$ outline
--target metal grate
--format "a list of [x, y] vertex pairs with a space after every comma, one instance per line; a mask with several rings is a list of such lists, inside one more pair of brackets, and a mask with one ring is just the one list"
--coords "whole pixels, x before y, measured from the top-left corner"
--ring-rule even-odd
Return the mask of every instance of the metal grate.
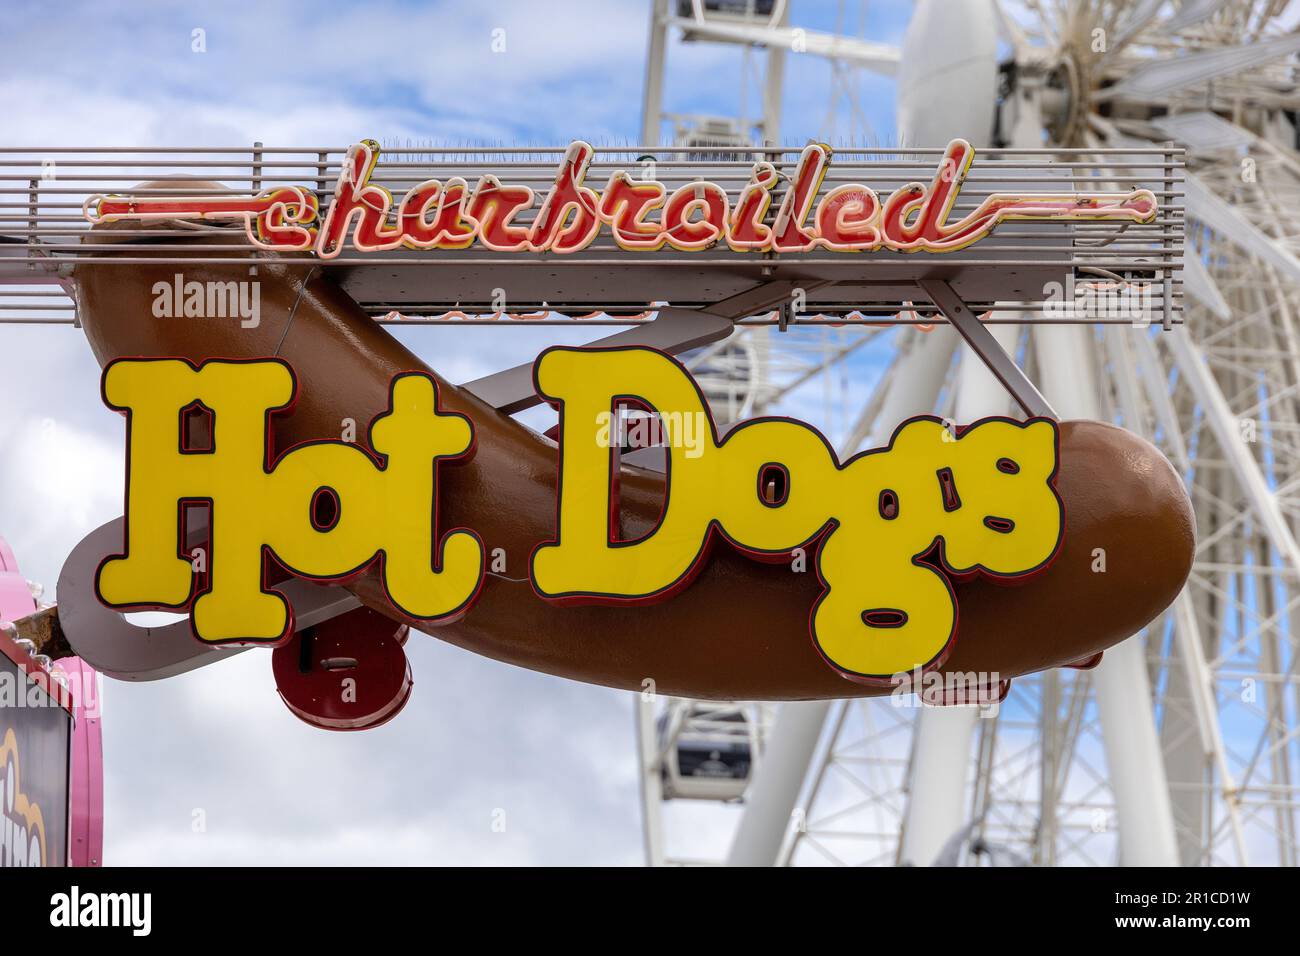
[[[627, 252], [616, 247], [606, 228], [588, 249], [574, 254], [493, 252], [482, 248], [361, 253], [350, 248], [331, 261], [232, 245], [201, 258], [192, 254], [196, 233], [240, 234], [243, 228], [173, 221], [90, 247], [81, 241], [89, 229], [82, 206], [93, 194], [251, 195], [269, 187], [296, 184], [314, 191], [326, 210], [347, 148], [246, 148], [130, 147], [0, 148], [0, 322], [73, 323], [77, 319], [70, 281], [79, 260], [93, 252], [97, 266], [224, 264], [241, 271], [269, 259], [325, 269], [369, 312], [384, 323], [563, 324], [629, 325], [651, 320], [656, 303], [701, 309], [781, 281], [806, 289], [806, 305], [798, 315], [758, 312], [739, 324], [890, 324], [946, 321], [916, 288], [922, 278], [944, 279], [987, 321], [1135, 323], [1129, 308], [1114, 309], [1114, 299], [1140, 303], [1145, 321], [1168, 326], [1182, 322], [1184, 229], [1183, 150], [1171, 146], [1114, 150], [980, 150], [949, 219], [960, 217], [993, 192], [1122, 192], [1147, 187], [1158, 198], [1159, 213], [1152, 223], [1086, 222], [1007, 222], [966, 249], [945, 253], [734, 252], [724, 245], [702, 252]], [[371, 181], [389, 188], [397, 197], [422, 180], [463, 176], [471, 185], [484, 173], [546, 193], [565, 148], [385, 148]], [[616, 168], [637, 175], [647, 162], [668, 189], [696, 180], [715, 182], [734, 196], [749, 179], [753, 161], [770, 161], [787, 177], [798, 161], [800, 148], [767, 149], [736, 158], [736, 147], [619, 147], [598, 148], [585, 182], [598, 191]], [[869, 185], [883, 198], [903, 183], [933, 179], [941, 149], [837, 149], [821, 192], [849, 182]], [[134, 188], [142, 182], [176, 177], [190, 183], [148, 191]], [[540, 199], [517, 220], [525, 225], [536, 212]], [[218, 188], [196, 189], [193, 180], [216, 182]], [[779, 204], [780, 186], [767, 215], [770, 222]], [[495, 309], [504, 289], [508, 313]]]

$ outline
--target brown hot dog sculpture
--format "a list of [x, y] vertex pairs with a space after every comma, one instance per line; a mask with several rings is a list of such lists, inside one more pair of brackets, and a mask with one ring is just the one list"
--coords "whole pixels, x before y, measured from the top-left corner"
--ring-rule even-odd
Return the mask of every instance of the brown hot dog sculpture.
[[[438, 378], [440, 407], [469, 417], [476, 437], [472, 460], [441, 465], [438, 472], [439, 528], [473, 528], [488, 549], [504, 549], [510, 571], [489, 575], [469, 612], [455, 622], [429, 627], [395, 612], [372, 566], [345, 585], [370, 608], [479, 654], [555, 675], [626, 689], [642, 689], [650, 679], [659, 693], [696, 698], [741, 699], [811, 699], [888, 694], [890, 685], [850, 682], [828, 666], [809, 637], [809, 614], [823, 589], [816, 574], [792, 573], [788, 564], [757, 562], [724, 542], [715, 542], [697, 577], [667, 601], [634, 606], [562, 605], [536, 595], [525, 570], [535, 547], [556, 537], [557, 445], [468, 393]], [[1161, 453], [1143, 439], [1110, 424], [1075, 420], [1061, 424], [1056, 489], [1066, 514], [1063, 545], [1050, 566], [1025, 582], [1008, 585], [980, 577], [952, 582], [961, 613], [954, 643], [939, 670], [1012, 676], [1084, 661], [1140, 630], [1173, 601], [1191, 570], [1195, 524], [1181, 479]], [[192, 359], [279, 357], [293, 367], [300, 391], [294, 409], [272, 422], [276, 450], [306, 441], [338, 439], [341, 421], [367, 422], [386, 409], [393, 376], [427, 367], [306, 259], [258, 260], [262, 321], [253, 329], [234, 321], [157, 319], [152, 310], [155, 283], [171, 283], [179, 265], [99, 265], [88, 256], [75, 270], [80, 319], [101, 366], [126, 355]], [[618, 483], [624, 538], [632, 539], [654, 528], [663, 507], [664, 475], [624, 466]], [[228, 237], [208, 234], [193, 240], [193, 259], [229, 254], [246, 241], [238, 231]], [[183, 266], [186, 281], [246, 279], [245, 269], [199, 263]], [[88, 242], [110, 231], [119, 242], [137, 223], [97, 226]], [[132, 256], [148, 256], [148, 240], [142, 238]], [[1104, 570], [1094, 570], [1099, 548], [1106, 554]]]

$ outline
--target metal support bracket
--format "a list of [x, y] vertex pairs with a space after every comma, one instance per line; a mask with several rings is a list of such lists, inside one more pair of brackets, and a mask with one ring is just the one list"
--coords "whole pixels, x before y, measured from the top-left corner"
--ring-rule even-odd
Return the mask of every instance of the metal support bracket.
[[947, 281], [940, 279], [919, 279], [918, 285], [995, 377], [1007, 390], [1026, 414], [1030, 416], [1058, 419], [1058, 415], [1039, 390], [1001, 346], [992, 334], [963, 301]]
[[[673, 354], [713, 342], [730, 334], [734, 326], [730, 319], [715, 314], [688, 309], [664, 307], [652, 322], [631, 328], [591, 343], [599, 347], [646, 345]], [[529, 362], [465, 383], [461, 386], [500, 411], [510, 414], [538, 405], [542, 400], [536, 393], [533, 381], [533, 363]]]
[[[824, 280], [782, 280], [765, 282], [703, 310], [666, 306], [659, 309], [657, 317], [649, 323], [625, 330], [590, 343], [592, 347], [649, 346], [673, 355], [723, 339], [733, 332], [736, 320], [764, 311], [788, 301], [797, 288], [807, 292], [831, 284]], [[532, 375], [533, 363], [525, 363], [466, 383], [461, 386], [497, 409], [510, 414], [541, 404], [541, 398], [535, 394]]]

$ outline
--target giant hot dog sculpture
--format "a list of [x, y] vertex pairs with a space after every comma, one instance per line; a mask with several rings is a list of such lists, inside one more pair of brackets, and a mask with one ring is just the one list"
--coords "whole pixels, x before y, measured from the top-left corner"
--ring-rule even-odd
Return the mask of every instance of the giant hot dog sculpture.
[[[438, 535], [463, 527], [506, 556], [508, 573], [487, 573], [465, 612], [433, 625], [396, 608], [374, 563], [343, 584], [370, 609], [477, 653], [547, 673], [625, 689], [643, 689], [649, 680], [660, 693], [695, 698], [744, 699], [819, 699], [888, 693], [896, 683], [843, 672], [809, 636], [810, 616], [828, 592], [821, 574], [792, 572], [789, 562], [761, 561], [724, 535], [713, 534], [690, 575], [666, 599], [639, 603], [581, 603], [539, 593], [526, 570], [539, 546], [556, 540], [560, 451], [555, 443], [440, 378], [372, 319], [326, 276], [297, 259], [259, 260], [262, 321], [253, 329], [236, 322], [168, 321], [153, 317], [154, 288], [183, 268], [187, 281], [228, 281], [232, 267], [198, 261], [246, 245], [244, 236], [203, 234], [167, 263], [126, 268], [82, 260], [75, 275], [81, 321], [101, 366], [125, 357], [170, 357], [199, 364], [212, 359], [280, 359], [292, 369], [298, 390], [292, 410], [269, 419], [273, 456], [301, 443], [337, 441], [341, 421], [370, 422], [388, 409], [393, 380], [402, 373], [425, 372], [436, 381], [438, 409], [466, 417], [473, 430], [473, 455], [437, 466]], [[1195, 527], [1183, 483], [1165, 458], [1150, 444], [1125, 430], [1097, 422], [1061, 422], [1054, 487], [1063, 511], [1065, 534], [1031, 577], [1012, 583], [979, 573], [955, 574], [929, 546], [910, 557], [928, 563], [950, 589], [961, 615], [941, 653], [919, 662], [942, 672], [993, 674], [1006, 679], [1046, 668], [1085, 662], [1144, 627], [1174, 599], [1191, 568]], [[618, 514], [611, 532], [632, 543], [654, 532], [665, 510], [665, 475], [625, 465], [616, 469]], [[96, 226], [88, 242], [107, 235], [120, 242], [141, 224], [117, 222]], [[888, 640], [889, 621], [865, 618], [873, 639]], [[824, 529], [807, 543], [812, 565], [829, 538]], [[753, 489], [725, 488], [718, 495], [754, 494]], [[135, 255], [148, 256], [148, 240], [141, 237]]]

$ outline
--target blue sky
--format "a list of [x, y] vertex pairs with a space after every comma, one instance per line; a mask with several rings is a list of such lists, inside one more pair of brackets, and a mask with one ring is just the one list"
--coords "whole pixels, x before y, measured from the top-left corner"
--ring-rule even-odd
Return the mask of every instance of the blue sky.
[[[254, 651], [183, 677], [146, 685], [106, 684], [104, 709], [108, 863], [638, 863], [641, 853], [630, 696], [508, 667], [415, 634], [408, 646], [417, 687], [399, 719], [365, 734], [325, 734], [297, 722], [277, 700], [266, 655]], [[10, 1], [0, 15], [0, 108], [7, 145], [340, 145], [365, 137], [426, 143], [560, 143], [579, 136], [597, 142], [633, 141], [638, 135], [649, 0], [596, 2], [354, 3], [27, 3]], [[0, 432], [11, 463], [0, 472], [0, 532], [12, 542], [27, 575], [52, 587], [65, 554], [84, 533], [121, 512], [121, 420], [97, 401], [98, 368], [75, 329], [0, 328], [0, 361], [6, 387]], [[783, 139], [892, 140], [893, 84], [864, 74], [857, 87], [870, 128], [852, 127], [843, 104], [828, 114], [829, 65], [808, 57], [789, 58]], [[414, 349], [455, 382], [531, 358], [546, 343], [592, 337], [578, 330], [509, 335], [488, 330], [412, 329], [401, 333]], [[681, 112], [725, 113], [737, 106], [741, 57], [735, 49], [673, 46], [665, 106]], [[862, 37], [898, 43], [911, 5], [895, 0], [865, 4]], [[795, 6], [794, 26], [831, 29], [841, 4], [801, 1]], [[866, 389], [883, 353], [877, 348], [852, 366], [853, 390]], [[817, 394], [795, 401], [815, 421], [822, 402]], [[859, 4], [847, 3], [846, 31], [858, 33]], [[505, 53], [490, 50], [497, 29], [504, 30]], [[202, 30], [206, 52], [193, 52], [195, 30]], [[504, 833], [491, 826], [504, 810]]]
[[[257, 139], [305, 145], [360, 137], [409, 137], [423, 142], [551, 142], [580, 134], [594, 142], [637, 138], [649, 0], [603, 0], [599, 2], [349, 3], [235, 2], [220, 3], [63, 4], [57, 17], [42, 3], [7, 3], [0, 91], [6, 105], [8, 135], [18, 143], [203, 143], [237, 146]], [[696, 44], [673, 48], [665, 101], [670, 110], [729, 113], [738, 106], [741, 53], [730, 47]], [[825, 134], [831, 66], [813, 56], [788, 57], [784, 138], [795, 142]], [[840, 6], [850, 11], [845, 29], [878, 41], [899, 42], [911, 8], [908, 0], [876, 0], [863, 4], [803, 1], [795, 5], [794, 26], [833, 29]], [[892, 136], [892, 83], [866, 74], [860, 80], [860, 98], [876, 137]], [[194, 30], [203, 30], [205, 53], [192, 51]], [[494, 31], [503, 31], [504, 52], [493, 53]], [[841, 135], [851, 132], [845, 115], [835, 124]]]

